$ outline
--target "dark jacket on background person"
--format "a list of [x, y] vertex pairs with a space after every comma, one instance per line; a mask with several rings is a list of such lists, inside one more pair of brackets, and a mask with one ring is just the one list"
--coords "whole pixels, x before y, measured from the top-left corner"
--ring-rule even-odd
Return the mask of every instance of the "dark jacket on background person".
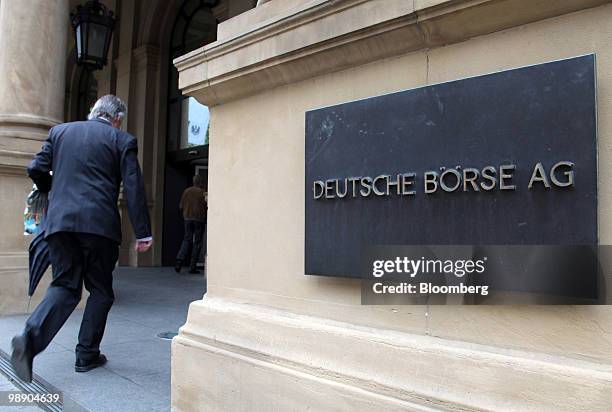
[[204, 189], [196, 186], [193, 186], [186, 189], [182, 194], [179, 207], [183, 210], [183, 216], [184, 220], [191, 220], [201, 222], [205, 222], [206, 218], [206, 208], [207, 208]]
[[41, 190], [49, 189], [51, 179], [48, 171], [53, 170], [53, 182], [49, 197], [49, 205], [44, 229], [47, 237], [58, 232], [72, 232], [98, 235], [121, 243], [121, 222], [117, 204], [121, 183], [126, 201], [131, 222], [137, 239], [151, 237], [151, 228], [144, 184], [137, 158], [137, 141], [135, 137], [114, 127], [109, 123], [101, 119], [88, 120], [58, 125], [52, 128], [41, 152], [37, 154], [27, 169], [28, 174]]

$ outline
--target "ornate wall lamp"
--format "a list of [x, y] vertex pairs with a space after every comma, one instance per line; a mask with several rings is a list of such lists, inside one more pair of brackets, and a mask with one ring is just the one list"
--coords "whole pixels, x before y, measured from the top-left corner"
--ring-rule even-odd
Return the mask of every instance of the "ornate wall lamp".
[[75, 35], [77, 64], [92, 70], [101, 69], [107, 64], [107, 57], [116, 20], [113, 13], [103, 4], [96, 0], [90, 0], [83, 5], [79, 5], [71, 15], [71, 20]]

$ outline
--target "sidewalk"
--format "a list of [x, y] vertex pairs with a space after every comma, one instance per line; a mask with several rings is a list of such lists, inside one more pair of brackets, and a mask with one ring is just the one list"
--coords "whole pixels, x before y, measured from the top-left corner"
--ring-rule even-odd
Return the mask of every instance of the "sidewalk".
[[[100, 349], [109, 359], [107, 365], [86, 373], [74, 373], [74, 349], [76, 345], [82, 310], [75, 311], [47, 349], [34, 360], [34, 372], [84, 407], [92, 411], [170, 411], [170, 341], [158, 338], [157, 334], [165, 332], [176, 332], [185, 322], [189, 303], [202, 298], [205, 291], [205, 281], [203, 275], [176, 274], [171, 268], [120, 268], [115, 271], [114, 283], [115, 303], [110, 312], [106, 330]], [[0, 348], [10, 354], [10, 342], [13, 335], [21, 331], [28, 315], [13, 316], [0, 317]]]

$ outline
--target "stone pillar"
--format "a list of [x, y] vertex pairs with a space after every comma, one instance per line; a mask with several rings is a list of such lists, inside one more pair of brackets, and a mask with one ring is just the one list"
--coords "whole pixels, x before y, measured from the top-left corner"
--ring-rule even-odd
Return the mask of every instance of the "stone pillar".
[[602, 245], [610, 244], [612, 225], [612, 31], [606, 30], [612, 21], [611, 0], [572, 0], [560, 2], [533, 2], [525, 9], [523, 0], [483, 0], [478, 2], [382, 0], [352, 1], [274, 0], [219, 25], [219, 41], [175, 60], [181, 90], [211, 108], [209, 178], [207, 292], [203, 299], [190, 304], [186, 323], [172, 342], [172, 411], [289, 410], [413, 411], [418, 410], [574, 410], [609, 411], [612, 397], [612, 306], [451, 305], [393, 306], [362, 305], [359, 280], [306, 275], [305, 270], [305, 116], [309, 110], [413, 88], [591, 53], [597, 53], [599, 186], [598, 191], [599, 238]]
[[162, 224], [163, 185], [158, 183], [163, 180], [165, 141], [158, 138], [158, 120], [155, 110], [160, 59], [160, 49], [150, 45], [143, 45], [131, 51], [129, 78], [129, 93], [126, 99], [128, 105], [127, 130], [138, 138], [139, 160], [142, 169], [148, 200], [154, 241], [152, 249], [146, 253], [138, 254], [132, 247], [135, 241], [125, 202], [120, 201], [122, 219], [123, 241], [120, 251], [120, 265], [141, 266], [153, 266], [161, 264]]
[[25, 167], [33, 156], [40, 148], [49, 128], [62, 121], [64, 108], [66, 47], [69, 25], [69, 0], [31, 0], [26, 3], [14, 0], [2, 0], [0, 4], [0, 183], [2, 202], [0, 213], [0, 225], [2, 232], [0, 239], [0, 314], [25, 312], [27, 308], [27, 245], [30, 239], [23, 235], [22, 218], [25, 198], [31, 188], [31, 183], [25, 174]]

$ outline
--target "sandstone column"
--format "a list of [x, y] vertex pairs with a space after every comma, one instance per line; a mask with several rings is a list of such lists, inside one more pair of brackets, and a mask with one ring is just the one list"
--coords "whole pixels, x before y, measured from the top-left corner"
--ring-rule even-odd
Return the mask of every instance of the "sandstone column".
[[[124, 96], [128, 104], [127, 130], [138, 138], [139, 158], [145, 183], [149, 206], [154, 242], [151, 250], [142, 254], [136, 253], [133, 246], [135, 239], [127, 211], [127, 205], [120, 199], [120, 205], [122, 218], [123, 242], [120, 249], [119, 264], [137, 267], [148, 266], [161, 265], [162, 226], [158, 223], [162, 222], [163, 185], [157, 183], [163, 178], [165, 155], [165, 140], [160, 141], [158, 137], [158, 121], [155, 110], [159, 68], [160, 64], [160, 49], [150, 45], [144, 45], [130, 51], [128, 78], [123, 77], [118, 84], [117, 93]], [[126, 59], [120, 59], [118, 66], [125, 71]]]
[[0, 212], [0, 227], [2, 231], [0, 238], [0, 314], [25, 312], [27, 305], [27, 245], [30, 239], [23, 236], [22, 219], [25, 197], [32, 186], [25, 174], [25, 167], [31, 158], [40, 148], [49, 128], [64, 120], [65, 71], [69, 22], [69, 0], [30, 0], [26, 2], [15, 0], [1, 0], [0, 5], [0, 190], [2, 201]]

